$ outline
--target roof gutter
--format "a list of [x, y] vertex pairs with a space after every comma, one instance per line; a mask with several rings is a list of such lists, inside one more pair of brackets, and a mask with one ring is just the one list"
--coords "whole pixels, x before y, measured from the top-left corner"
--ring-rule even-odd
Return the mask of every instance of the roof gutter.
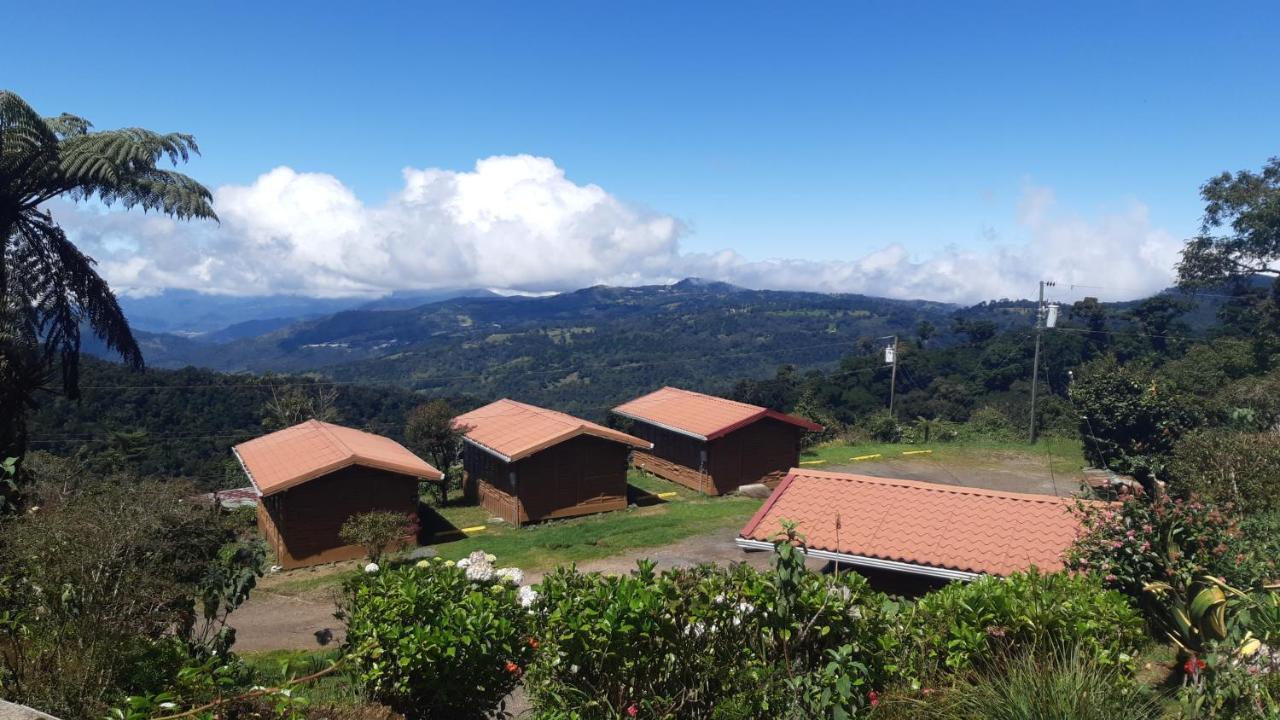
[[708, 437], [694, 433], [693, 432], [668, 425], [643, 417], [638, 416], [616, 409], [612, 409], [611, 412], [626, 418], [654, 426], [702, 441], [708, 441]]
[[[857, 555], [807, 548], [802, 552], [810, 557], [843, 563], [856, 566], [940, 578], [950, 580], [971, 581], [980, 577], [984, 574], [960, 571]], [[774, 543], [739, 537], [735, 541], [738, 546], [745, 550], [773, 550]]]
[[256, 480], [245, 463], [239, 452], [233, 446], [232, 452], [243, 471], [250, 481], [255, 491], [259, 497], [264, 496]]
[[496, 450], [476, 441], [464, 436], [463, 441], [474, 446], [481, 450], [494, 456], [506, 463], [511, 463], [514, 459]]

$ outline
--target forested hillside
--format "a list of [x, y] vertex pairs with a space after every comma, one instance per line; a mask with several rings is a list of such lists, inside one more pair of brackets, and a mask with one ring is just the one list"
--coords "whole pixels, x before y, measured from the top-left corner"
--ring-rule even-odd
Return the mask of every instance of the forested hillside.
[[[689, 282], [669, 288], [595, 288], [548, 299], [463, 299], [434, 304], [411, 311], [343, 313], [296, 329], [274, 343], [300, 347], [323, 337], [343, 336], [353, 343], [376, 347], [413, 328], [455, 325], [444, 337], [374, 359], [326, 367], [310, 375], [227, 374], [192, 368], [134, 373], [110, 362], [86, 361], [82, 400], [49, 397], [33, 416], [33, 448], [81, 454], [104, 466], [128, 466], [147, 474], [192, 476], [205, 486], [241, 483], [238, 473], [225, 474], [230, 445], [263, 432], [268, 403], [285, 390], [308, 397], [329, 396], [337, 421], [399, 438], [407, 409], [432, 397], [448, 397], [460, 411], [505, 395], [607, 422], [609, 407], [665, 384], [718, 393], [814, 417], [832, 428], [884, 429], [891, 370], [883, 361], [883, 335], [896, 330], [900, 336], [896, 410], [900, 422], [965, 422], [976, 415], [1008, 431], [1026, 431], [1033, 345], [1033, 303], [1001, 300], [967, 308], [809, 293], [765, 293]], [[1248, 308], [1264, 294], [1263, 285], [1243, 286], [1238, 301], [1220, 292], [1197, 298], [1166, 293], [1140, 302], [1108, 304], [1087, 299], [1063, 308], [1058, 327], [1044, 332], [1039, 417], [1042, 428], [1074, 432], [1079, 417], [1066, 400], [1072, 372], [1105, 355], [1149, 369], [1193, 367], [1238, 356], [1212, 348], [1239, 348], [1248, 334]], [[1238, 379], [1261, 371], [1233, 360], [1224, 377]]]

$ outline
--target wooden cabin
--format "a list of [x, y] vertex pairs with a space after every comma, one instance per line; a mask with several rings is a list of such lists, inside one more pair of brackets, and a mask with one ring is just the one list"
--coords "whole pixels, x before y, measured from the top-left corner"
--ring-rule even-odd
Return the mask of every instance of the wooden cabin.
[[493, 515], [517, 526], [529, 522], [623, 509], [627, 506], [628, 454], [634, 449], [651, 449], [650, 443], [624, 433], [556, 411], [503, 399], [454, 418], [455, 426], [465, 432], [463, 461], [466, 474], [465, 486], [468, 494]]
[[439, 471], [390, 438], [311, 419], [303, 423], [235, 446], [232, 450], [257, 492], [257, 516], [259, 528], [276, 558], [276, 563], [286, 569], [359, 558], [365, 551], [358, 546], [344, 544], [339, 537], [340, 528], [351, 515], [372, 511], [398, 512], [418, 519], [419, 485], [421, 481], [440, 481], [443, 476]]
[[653, 444], [653, 450], [633, 454], [633, 464], [664, 478], [709, 495], [717, 495], [736, 490], [739, 486], [760, 483], [774, 488], [790, 469], [798, 464], [804, 432], [821, 431], [823, 427], [801, 418], [757, 406], [676, 388], [665, 387], [612, 409], [614, 413], [632, 422], [629, 432]]

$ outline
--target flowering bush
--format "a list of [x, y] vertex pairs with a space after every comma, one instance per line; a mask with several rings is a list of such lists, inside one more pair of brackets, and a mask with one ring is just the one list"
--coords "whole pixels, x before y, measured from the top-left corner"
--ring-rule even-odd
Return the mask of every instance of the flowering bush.
[[1195, 499], [1185, 500], [1163, 497], [1153, 502], [1134, 497], [1119, 505], [1084, 505], [1079, 509], [1084, 531], [1069, 553], [1068, 568], [1097, 574], [1107, 586], [1147, 603], [1144, 587], [1151, 582], [1166, 582], [1177, 587], [1185, 587], [1202, 574], [1217, 577], [1234, 586], [1252, 587], [1275, 572], [1275, 558], [1254, 548], [1241, 533], [1229, 513]]
[[1095, 579], [1062, 573], [1046, 574], [1033, 570], [1003, 578], [988, 576], [969, 583], [953, 583], [920, 599], [906, 623], [912, 642], [903, 658], [905, 663], [919, 663], [913, 674], [928, 677], [939, 672], [965, 670], [1012, 652], [1025, 652], [1036, 648], [1071, 647], [1103, 666], [1128, 666], [1144, 635], [1142, 618], [1122, 594], [1104, 589]]
[[[805, 572], [802, 558], [780, 556], [778, 573], [761, 573], [743, 564], [730, 569], [704, 566], [655, 574], [652, 564], [643, 563], [629, 575], [612, 577], [561, 569], [547, 577], [540, 586], [541, 596], [535, 604], [542, 648], [525, 684], [543, 717], [610, 718], [630, 716], [698, 718], [725, 717], [758, 717], [790, 708], [805, 717], [850, 715], [869, 702], [868, 691], [885, 686], [894, 669], [884, 660], [896, 654], [891, 604], [855, 574], [836, 576]], [[801, 711], [801, 705], [815, 705], [817, 714]], [[784, 566], [799, 561], [799, 572]]]
[[519, 577], [519, 570], [492, 568], [493, 556], [479, 552], [456, 564], [436, 559], [428, 563], [362, 575], [349, 581], [341, 614], [347, 624], [346, 652], [371, 696], [410, 718], [482, 718], [499, 711], [503, 698], [514, 689], [531, 658], [537, 641], [531, 640], [527, 594], [533, 591], [518, 587], [512, 580]]

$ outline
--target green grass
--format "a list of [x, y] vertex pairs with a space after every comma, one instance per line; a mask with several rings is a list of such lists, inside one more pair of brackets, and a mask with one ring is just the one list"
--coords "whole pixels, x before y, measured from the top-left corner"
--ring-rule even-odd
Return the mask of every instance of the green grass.
[[[340, 648], [334, 648], [321, 650], [281, 650], [239, 654], [240, 658], [253, 670], [256, 683], [269, 687], [278, 687], [294, 678], [303, 677], [330, 667], [341, 655]], [[363, 700], [362, 694], [350, 673], [345, 668], [307, 683], [302, 691], [311, 705], [355, 705]]]
[[903, 452], [930, 450], [931, 454], [915, 457], [971, 466], [997, 463], [1012, 456], [1021, 456], [1041, 463], [1048, 457], [1053, 472], [1065, 474], [1078, 473], [1085, 464], [1079, 440], [1071, 438], [1046, 437], [1038, 440], [1035, 446], [1021, 441], [978, 439], [916, 444], [884, 443], [851, 443], [835, 442], [816, 446], [805, 451], [801, 458], [801, 462], [821, 460], [824, 464], [806, 464], [802, 467], [818, 469], [831, 465], [849, 465], [852, 457], [876, 454], [882, 455], [877, 460], [903, 459], [910, 460], [913, 456], [904, 456]]
[[543, 570], [572, 563], [581, 563], [639, 549], [665, 546], [689, 537], [743, 524], [759, 506], [760, 500], [738, 497], [682, 499], [657, 505], [528, 526], [518, 529], [507, 526], [492, 526], [487, 530], [460, 541], [435, 546], [445, 559], [459, 559], [481, 549], [497, 556], [501, 565], [517, 566], [527, 570]]

